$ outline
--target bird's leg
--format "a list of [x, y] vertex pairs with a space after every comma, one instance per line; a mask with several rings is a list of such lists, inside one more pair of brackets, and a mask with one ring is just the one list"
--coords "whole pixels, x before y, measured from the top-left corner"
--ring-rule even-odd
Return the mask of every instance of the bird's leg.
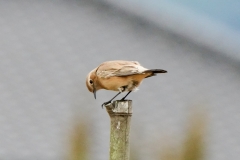
[[106, 102], [105, 101], [102, 105], [102, 109], [103, 107], [104, 106], [108, 104], [111, 103], [112, 100], [118, 96], [121, 92], [119, 92], [119, 93], [115, 95], [112, 99]]
[[121, 100], [125, 100], [125, 98], [133, 91], [129, 91]]

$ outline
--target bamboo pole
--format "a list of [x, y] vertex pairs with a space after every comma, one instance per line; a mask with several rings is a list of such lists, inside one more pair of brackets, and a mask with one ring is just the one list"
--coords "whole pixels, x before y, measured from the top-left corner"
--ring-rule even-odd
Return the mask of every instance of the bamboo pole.
[[117, 100], [105, 106], [108, 113], [110, 117], [111, 122], [110, 141], [110, 149], [109, 160], [129, 160], [129, 156], [130, 152], [129, 144], [130, 124], [132, 112], [132, 101], [130, 100], [122, 100], [124, 101]]

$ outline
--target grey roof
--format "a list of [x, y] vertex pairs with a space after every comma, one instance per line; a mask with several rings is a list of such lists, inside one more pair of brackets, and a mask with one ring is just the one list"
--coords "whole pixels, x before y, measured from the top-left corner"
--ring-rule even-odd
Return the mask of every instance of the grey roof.
[[139, 18], [122, 11], [116, 7], [99, 2], [91, 1], [60, 1], [0, 1], [0, 108], [0, 159], [12, 160], [19, 159], [42, 159], [46, 160], [65, 159], [68, 152], [67, 138], [74, 122], [79, 119], [91, 122], [91, 159], [104, 160], [108, 159], [109, 131], [109, 118], [105, 110], [101, 110], [101, 104], [111, 98], [116, 93], [102, 90], [97, 93], [97, 100], [94, 100], [93, 95], [86, 89], [85, 82], [87, 73], [104, 61], [118, 59], [139, 61], [142, 65], [148, 68], [155, 68], [166, 69], [168, 73], [147, 79], [143, 82], [138, 92], [131, 93], [129, 98], [133, 100], [133, 115], [132, 119], [131, 142], [136, 144], [140, 149], [141, 159], [151, 159], [153, 149], [158, 149], [156, 141], [167, 135], [183, 137], [187, 118], [192, 108], [200, 105], [206, 108], [209, 118], [207, 137], [208, 151], [208, 159], [215, 160], [238, 159], [240, 151], [240, 131], [239, 127], [240, 115], [240, 76], [238, 61], [220, 55], [208, 48], [204, 48], [181, 37]]

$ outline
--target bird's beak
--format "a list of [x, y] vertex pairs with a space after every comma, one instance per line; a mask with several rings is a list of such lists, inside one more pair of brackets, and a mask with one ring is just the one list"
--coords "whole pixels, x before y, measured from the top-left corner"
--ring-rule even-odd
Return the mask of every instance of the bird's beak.
[[94, 97], [96, 100], [96, 90], [94, 84], [93, 86], [93, 91]]

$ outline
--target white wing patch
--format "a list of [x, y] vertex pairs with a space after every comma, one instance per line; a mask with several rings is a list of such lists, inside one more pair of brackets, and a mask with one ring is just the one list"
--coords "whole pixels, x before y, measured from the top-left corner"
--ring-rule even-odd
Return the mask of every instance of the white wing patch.
[[141, 66], [136, 66], [139, 72], [140, 73], [145, 72], [143, 71], [149, 70]]

